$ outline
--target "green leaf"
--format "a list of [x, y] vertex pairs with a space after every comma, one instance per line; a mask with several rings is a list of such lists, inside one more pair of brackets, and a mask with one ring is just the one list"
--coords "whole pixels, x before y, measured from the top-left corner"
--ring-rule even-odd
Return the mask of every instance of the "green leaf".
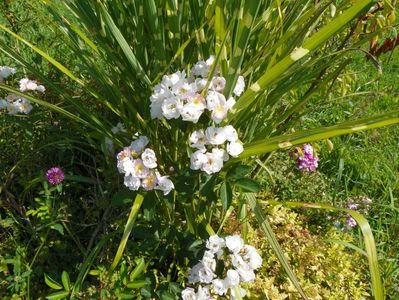
[[222, 201], [222, 205], [224, 210], [226, 210], [230, 207], [232, 200], [232, 189], [230, 183], [229, 183], [226, 181], [225, 181], [221, 184], [220, 191], [220, 197]]
[[65, 290], [69, 291], [70, 289], [70, 279], [69, 274], [65, 271], [63, 271], [62, 273], [61, 280], [62, 278], [62, 283], [65, 289]]
[[243, 191], [246, 192], [256, 192], [260, 191], [261, 188], [259, 184], [255, 181], [251, 179], [247, 178], [243, 178], [238, 180], [234, 183]]
[[131, 273], [129, 277], [131, 281], [132, 281], [140, 275], [142, 274], [145, 269], [146, 265], [144, 259], [145, 258], [140, 258], [135, 268], [134, 269]]
[[51, 300], [57, 300], [66, 298], [69, 294], [69, 291], [58, 291], [60, 292], [56, 292], [51, 294], [47, 296], [46, 295], [46, 299]]
[[109, 273], [111, 274], [119, 262], [122, 256], [128, 239], [132, 229], [139, 210], [143, 202], [144, 198], [142, 195], [138, 194], [137, 195], [132, 206], [127, 222], [125, 226], [124, 232], [121, 240], [116, 254], [110, 268]]
[[113, 197], [111, 201], [111, 205], [116, 207], [119, 206], [129, 203], [131, 203], [133, 200], [133, 195], [132, 191], [128, 190], [123, 190], [118, 192], [113, 196]]
[[141, 288], [149, 284], [150, 283], [146, 280], [134, 280], [136, 281], [129, 282], [126, 286], [129, 288], [134, 289]]
[[226, 179], [230, 181], [234, 181], [240, 178], [242, 178], [248, 175], [252, 171], [252, 167], [246, 165], [240, 164], [239, 164], [227, 173], [226, 178]]
[[62, 288], [62, 286], [48, 275], [46, 274], [44, 274], [45, 283], [51, 288], [57, 290], [63, 289]]
[[58, 232], [62, 235], [64, 235], [64, 229], [62, 225], [60, 224], [54, 224], [50, 226], [50, 228]]
[[281, 149], [289, 148], [293, 146], [325, 139], [337, 136], [381, 127], [399, 123], [399, 110], [394, 111], [375, 116], [354, 121], [345, 122], [340, 124], [328, 127], [324, 127], [308, 130], [299, 131], [291, 134], [278, 136], [263, 140], [254, 141], [244, 146], [244, 152], [240, 155], [238, 159], [242, 159], [254, 155], [258, 155]]

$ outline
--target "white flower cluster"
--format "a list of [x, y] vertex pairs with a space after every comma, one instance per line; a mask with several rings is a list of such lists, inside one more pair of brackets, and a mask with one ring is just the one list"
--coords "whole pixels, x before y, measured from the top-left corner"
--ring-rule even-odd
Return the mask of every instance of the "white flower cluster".
[[38, 91], [44, 93], [45, 91], [45, 87], [42, 85], [38, 85], [36, 81], [28, 79], [29, 78], [24, 78], [19, 81], [20, 90], [21, 92], [32, 91]]
[[[254, 247], [246, 244], [239, 235], [228, 236], [224, 239], [216, 235], [212, 235], [208, 240], [206, 244], [207, 249], [204, 254], [202, 260], [191, 269], [188, 278], [189, 283], [194, 284], [199, 283], [197, 293], [194, 288], [189, 287], [182, 291], [182, 300], [200, 300], [216, 299], [216, 297], [226, 295], [230, 292], [230, 299], [236, 299], [235, 290], [241, 291], [241, 297], [245, 297], [246, 291], [238, 285], [242, 282], [246, 283], [255, 281], [255, 275], [254, 271], [262, 266], [262, 259]], [[219, 277], [215, 274], [216, 270], [217, 260], [223, 261], [225, 276]]]
[[141, 186], [146, 190], [151, 190], [155, 189], [160, 190], [166, 195], [174, 188], [173, 182], [166, 176], [161, 176], [155, 168], [157, 167], [157, 161], [155, 153], [152, 149], [146, 147], [149, 141], [146, 136], [140, 136], [139, 138], [132, 142], [130, 146], [125, 148], [117, 154], [117, 165], [119, 172], [125, 174], [124, 181], [125, 186], [132, 190], [138, 190]]
[[[205, 98], [201, 95], [207, 84], [209, 72], [211, 67], [214, 62], [214, 56], [205, 61], [200, 61], [195, 64], [191, 70], [190, 77], [186, 77], [185, 71], [178, 71], [173, 74], [163, 76], [162, 81], [154, 87], [154, 91], [150, 98], [151, 115], [152, 119], [160, 119], [165, 118], [169, 120], [174, 119], [182, 118], [182, 120], [197, 123], [200, 117], [206, 110], [210, 111], [212, 120], [218, 124], [226, 117], [228, 112], [236, 102], [232, 96], [227, 101], [223, 93], [226, 82], [225, 78], [217, 75], [211, 78]], [[244, 78], [240, 76], [234, 89], [234, 94], [239, 97], [245, 88]]]
[[22, 97], [15, 94], [10, 94], [6, 97], [5, 101], [4, 99], [0, 99], [0, 110], [2, 109], [6, 109], [8, 113], [8, 114], [13, 115], [21, 113], [28, 114], [29, 114], [33, 107], [32, 106], [30, 102], [26, 99]]
[[[237, 132], [233, 126], [229, 125], [224, 127], [209, 127], [205, 130], [198, 130], [193, 132], [190, 137], [190, 146], [197, 149], [194, 153], [191, 154], [190, 160], [191, 164], [190, 168], [194, 170], [202, 170], [208, 174], [212, 174], [220, 171], [223, 166], [223, 163], [229, 159], [229, 155], [236, 158], [243, 150], [242, 142], [238, 138]], [[226, 150], [218, 147], [223, 146], [227, 142]], [[212, 149], [207, 152], [207, 146]]]
[[[33, 107], [29, 101], [23, 97], [19, 96], [15, 94], [10, 94], [4, 99], [0, 99], [0, 109], [6, 109], [9, 115], [13, 115], [21, 113], [25, 114], [29, 114]], [[30, 80], [28, 78], [24, 78], [19, 81], [19, 88], [21, 92], [32, 91], [38, 91], [44, 93], [46, 88], [42, 85], [38, 85], [36, 81]], [[0, 66], [0, 82], [3, 82], [7, 78], [12, 75], [16, 74], [16, 69], [11, 67], [5, 66]]]
[[16, 69], [11, 67], [5, 66], [0, 66], [0, 82], [2, 82], [10, 76], [15, 74], [16, 73]]

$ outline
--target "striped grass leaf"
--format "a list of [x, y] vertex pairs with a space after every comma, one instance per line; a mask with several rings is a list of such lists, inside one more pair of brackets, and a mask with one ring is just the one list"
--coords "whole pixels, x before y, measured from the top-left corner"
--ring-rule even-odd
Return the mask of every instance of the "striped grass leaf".
[[262, 1], [245, 1], [242, 14], [238, 16], [238, 26], [236, 38], [236, 43], [233, 43], [232, 48], [233, 46], [229, 64], [228, 71], [226, 78], [225, 94], [226, 98], [230, 97], [237, 81], [237, 79], [241, 72], [241, 68], [247, 48], [249, 40], [251, 36], [251, 31], [255, 23]]
[[109, 14], [105, 7], [102, 3], [98, 3], [104, 18], [105, 23], [117, 42], [125, 55], [128, 61], [131, 65], [137, 76], [142, 82], [148, 86], [152, 83], [151, 82], [140, 63], [137, 59], [127, 42]]
[[363, 239], [364, 243], [365, 251], [367, 255], [371, 280], [372, 291], [375, 299], [377, 300], [381, 300], [385, 299], [384, 291], [381, 278], [379, 269], [377, 252], [375, 242], [371, 228], [365, 217], [358, 212], [353, 210], [341, 208], [337, 208], [329, 205], [317, 203], [286, 202], [282, 202], [278, 205], [288, 206], [286, 207], [303, 208], [320, 209], [332, 211], [343, 212], [351, 215], [356, 221], [363, 235]]
[[292, 283], [295, 287], [303, 299], [308, 299], [301, 286], [297, 277], [291, 268], [282, 248], [279, 244], [269, 223], [258, 201], [253, 193], [245, 193], [244, 197], [248, 205], [253, 212], [257, 220], [259, 225], [262, 229], [266, 236], [273, 250], [287, 274]]
[[134, 225], [134, 223], [137, 217], [138, 212], [143, 202], [144, 198], [141, 194], [137, 194], [132, 206], [128, 219], [126, 223], [122, 238], [118, 247], [117, 252], [111, 265], [109, 270], [109, 274], [113, 274], [112, 273], [122, 257], [126, 244]]
[[288, 55], [278, 62], [258, 79], [257, 81], [250, 86], [237, 102], [232, 112], [229, 117], [230, 121], [236, 113], [253, 104], [259, 94], [260, 94], [273, 83], [281, 79], [281, 75], [283, 74], [296, 62], [318, 48], [326, 41], [342, 29], [357, 16], [372, 5], [374, 1], [372, 0], [358, 0], [348, 9], [339, 15], [313, 35], [301, 45]]
[[327, 139], [332, 137], [381, 127], [399, 123], [399, 110], [395, 110], [390, 112], [371, 117], [366, 118], [353, 121], [344, 122], [333, 126], [299, 131], [291, 134], [278, 136], [266, 139], [255, 141], [245, 145], [244, 152], [240, 155], [239, 159], [243, 159], [254, 155], [258, 155], [281, 149], [285, 149], [297, 145]]

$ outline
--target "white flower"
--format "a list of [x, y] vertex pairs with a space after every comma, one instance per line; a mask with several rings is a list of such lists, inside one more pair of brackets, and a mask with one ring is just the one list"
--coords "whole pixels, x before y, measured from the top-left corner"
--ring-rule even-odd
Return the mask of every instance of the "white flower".
[[207, 109], [212, 111], [213, 109], [214, 111], [215, 107], [221, 103], [226, 103], [226, 99], [225, 99], [224, 95], [218, 92], [210, 90], [207, 95], [206, 97], [207, 105]]
[[17, 114], [18, 112], [19, 114], [19, 109], [18, 105], [17, 105], [13, 102], [8, 102], [7, 105], [7, 110], [8, 114], [13, 115]]
[[253, 270], [249, 265], [246, 264], [236, 269], [239, 274], [242, 281], [243, 282], [253, 282], [255, 279], [255, 274]]
[[200, 281], [200, 282], [205, 283], [211, 283], [212, 281], [216, 276], [212, 270], [206, 267], [202, 264], [202, 267], [198, 270], [198, 274]]
[[32, 90], [32, 91], [37, 89], [38, 85], [37, 85], [36, 81], [29, 80], [28, 78], [24, 78], [19, 81], [20, 89], [20, 91], [23, 92], [27, 91]]
[[226, 281], [219, 279], [214, 279], [212, 282], [212, 286], [214, 293], [218, 294], [220, 296], [224, 295], [227, 291]]
[[239, 76], [237, 80], [236, 84], [234, 88], [234, 91], [233, 91], [236, 96], [240, 96], [243, 92], [245, 88], [245, 83], [244, 78], [243, 76]]
[[181, 294], [182, 298], [182, 300], [197, 300], [197, 297], [194, 289], [189, 287], [185, 289], [184, 289]]
[[224, 246], [225, 248], [225, 242], [223, 238], [221, 238], [217, 235], [212, 235], [212, 237], [211, 235], [207, 241], [206, 245], [206, 249], [207, 248], [213, 253], [215, 254], [219, 252]]
[[203, 163], [204, 165], [207, 161], [207, 156], [205, 155], [203, 150], [198, 150], [192, 154], [190, 158], [190, 168], [193, 170], [197, 170], [202, 169]]
[[214, 148], [212, 150], [212, 154], [213, 154], [217, 157], [221, 158], [224, 161], [228, 161], [229, 157], [227, 153], [224, 149]]
[[14, 101], [14, 105], [17, 107], [18, 111], [25, 114], [29, 114], [30, 112], [33, 108], [29, 101], [28, 100], [24, 98], [21, 98]]
[[177, 97], [171, 97], [166, 99], [165, 99], [162, 104], [162, 112], [164, 117], [169, 120], [174, 118], [175, 119], [179, 118], [180, 116], [180, 111], [182, 108], [182, 104], [179, 98]]
[[168, 176], [161, 176], [157, 171], [156, 174], [158, 183], [155, 189], [161, 190], [165, 196], [166, 195], [169, 194], [172, 189], [174, 189], [174, 185], [172, 181], [169, 178], [168, 180]]
[[243, 259], [248, 262], [249, 266], [253, 269], [257, 269], [261, 267], [262, 263], [262, 259], [260, 255], [259, 255], [257, 251], [253, 246], [249, 245], [244, 245], [243, 249], [242, 250], [243, 254]]
[[203, 268], [203, 266], [201, 262], [200, 262], [195, 265], [191, 269], [189, 272], [188, 279], [189, 283], [196, 283], [200, 281], [199, 275], [199, 271]]
[[148, 191], [148, 190], [152, 190], [156, 187], [157, 183], [157, 178], [154, 172], [150, 171], [146, 177], [142, 179], [142, 187]]
[[147, 147], [141, 155], [141, 158], [145, 167], [149, 168], [153, 168], [157, 167], [157, 160], [155, 154], [155, 153], [152, 149], [148, 148]]
[[122, 161], [126, 159], [130, 159], [131, 157], [131, 149], [128, 147], [124, 147], [124, 149], [117, 154], [117, 158], [118, 162], [121, 161]]
[[232, 157], [236, 157], [244, 151], [243, 146], [241, 142], [239, 141], [235, 141], [237, 142], [232, 142], [228, 143], [227, 147], [227, 151]]
[[236, 142], [238, 140], [238, 136], [237, 132], [233, 126], [231, 125], [226, 125], [223, 130], [227, 140], [231, 142]]
[[222, 128], [208, 127], [205, 132], [206, 139], [208, 142], [209, 143], [213, 145], [220, 145], [224, 143], [225, 143], [227, 137], [226, 137], [224, 129]]
[[213, 77], [212, 81], [211, 82], [211, 89], [212, 89], [218, 92], [223, 92], [223, 91], [225, 87], [226, 81], [224, 77]]
[[124, 158], [126, 159], [120, 160], [117, 163], [117, 167], [120, 173], [123, 173], [128, 176], [129, 175], [131, 175], [135, 173], [135, 168], [134, 164], [132, 160], [128, 158]]
[[139, 178], [146, 178], [149, 174], [149, 169], [144, 165], [142, 160], [140, 159], [135, 159], [133, 162], [133, 170], [131, 174]]
[[169, 87], [162, 83], [160, 84], [155, 85], [153, 94], [151, 95], [150, 100], [152, 102], [158, 101], [173, 96], [171, 92], [168, 88]]
[[202, 169], [201, 170], [206, 172], [208, 175], [218, 172], [222, 169], [223, 165], [223, 157], [217, 154], [211, 153], [210, 154], [209, 152], [205, 154], [207, 159], [205, 163], [202, 165]]
[[209, 65], [205, 61], [201, 60], [196, 63], [191, 70], [191, 74], [195, 76], [202, 76], [200, 77], [205, 78], [208, 76], [209, 70]]
[[161, 119], [163, 118], [162, 109], [163, 99], [161, 100], [151, 102], [150, 107], [151, 119]]
[[203, 258], [201, 262], [202, 262], [204, 267], [209, 269], [213, 271], [213, 273], [216, 269], [216, 260], [214, 258], [214, 254], [210, 251], [205, 251]]
[[198, 291], [196, 295], [198, 300], [210, 300], [212, 299], [210, 295], [209, 289], [206, 285], [205, 287], [199, 286]]
[[141, 154], [144, 149], [149, 142], [148, 138], [145, 136], [140, 136], [140, 137], [131, 143], [130, 147], [133, 153], [137, 155]]
[[[4, 79], [8, 78], [9, 76], [15, 74], [17, 69], [13, 68], [6, 66], [0, 66], [0, 79]], [[0, 80], [1, 81], [3, 80]]]
[[211, 55], [206, 61], [206, 63], [209, 67], [212, 66], [215, 60], [215, 56]]
[[226, 280], [226, 284], [228, 287], [237, 286], [238, 286], [240, 282], [240, 278], [239, 274], [236, 270], [230, 269], [227, 272]]
[[206, 139], [205, 135], [203, 129], [195, 131], [190, 135], [189, 141], [190, 143], [190, 147], [191, 147], [199, 149], [205, 149]]
[[197, 78], [194, 83], [196, 87], [197, 92], [201, 92], [206, 86], [207, 82], [207, 80], [203, 78]]
[[187, 103], [189, 104], [184, 105], [182, 109], [181, 110], [181, 115], [183, 120], [185, 121], [189, 121], [195, 123], [197, 123], [204, 110], [199, 108], [198, 106], [192, 103]]
[[42, 93], [44, 93], [46, 89], [45, 88], [43, 85], [38, 85], [36, 88], [36, 90]]
[[130, 189], [130, 190], [134, 190], [134, 191], [138, 190], [141, 184], [141, 180], [138, 178], [134, 176], [130, 175], [124, 177], [124, 185]]
[[230, 97], [227, 101], [226, 103], [229, 110], [235, 105], [236, 101], [233, 97]]
[[234, 254], [238, 253], [243, 247], [244, 246], [244, 242], [242, 238], [241, 237], [237, 235], [232, 235], [234, 236], [228, 236], [225, 238], [226, 246], [230, 251], [231, 252]]

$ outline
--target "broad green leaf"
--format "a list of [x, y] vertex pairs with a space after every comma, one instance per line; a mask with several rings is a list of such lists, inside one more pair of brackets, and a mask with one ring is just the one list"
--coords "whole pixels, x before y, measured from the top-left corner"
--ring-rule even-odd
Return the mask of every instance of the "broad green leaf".
[[237, 187], [241, 188], [242, 191], [247, 192], [256, 192], [260, 191], [261, 188], [259, 184], [255, 181], [249, 178], [241, 178], [236, 181], [235, 184]]
[[69, 291], [70, 289], [70, 279], [69, 274], [65, 271], [62, 272], [61, 280], [62, 278], [62, 283], [66, 291]]
[[62, 235], [64, 235], [64, 229], [62, 225], [60, 224], [54, 224], [50, 226], [50, 228], [58, 232]]
[[56, 281], [49, 276], [50, 275], [44, 274], [45, 283], [50, 287], [53, 289], [59, 290], [62, 289], [62, 286]]

